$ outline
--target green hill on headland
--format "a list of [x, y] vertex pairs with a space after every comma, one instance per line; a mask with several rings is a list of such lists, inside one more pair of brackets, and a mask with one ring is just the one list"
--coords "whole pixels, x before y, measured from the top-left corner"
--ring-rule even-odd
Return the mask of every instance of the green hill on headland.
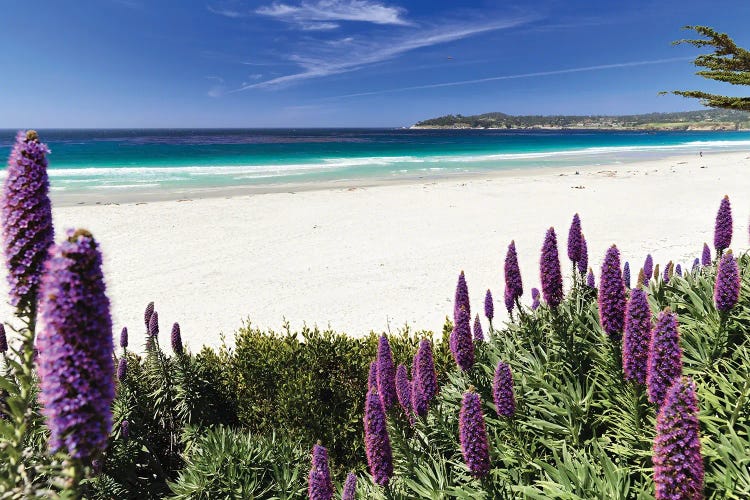
[[750, 129], [750, 112], [719, 109], [705, 109], [696, 111], [613, 116], [599, 115], [555, 115], [545, 116], [539, 115], [517, 116], [496, 112], [467, 116], [459, 115], [447, 115], [418, 122], [410, 128], [423, 129], [593, 129], [644, 130], [745, 130]]

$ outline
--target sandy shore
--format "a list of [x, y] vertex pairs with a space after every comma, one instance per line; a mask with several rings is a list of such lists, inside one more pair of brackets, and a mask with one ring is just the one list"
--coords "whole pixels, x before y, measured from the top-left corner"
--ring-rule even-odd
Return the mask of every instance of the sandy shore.
[[719, 153], [580, 169], [580, 176], [571, 168], [537, 170], [431, 181], [417, 180], [393, 185], [244, 195], [112, 205], [55, 206], [54, 215], [58, 234], [66, 227], [85, 227], [92, 231], [101, 243], [116, 332], [127, 324], [133, 344], [139, 345], [143, 310], [147, 301], [155, 300], [165, 336], [174, 320], [180, 322], [185, 340], [194, 352], [202, 345], [218, 346], [221, 332], [230, 340], [244, 318], [261, 327], [279, 329], [285, 317], [295, 329], [306, 322], [356, 335], [396, 328], [406, 323], [418, 329], [440, 330], [447, 314], [451, 314], [456, 275], [465, 269], [473, 310], [481, 313], [485, 289], [491, 288], [496, 298], [496, 311], [502, 311], [503, 263], [507, 244], [515, 238], [528, 302], [530, 288], [538, 285], [538, 258], [544, 234], [549, 225], [557, 228], [564, 271], [570, 273], [565, 248], [569, 223], [575, 211], [580, 214], [595, 273], [607, 246], [616, 243], [636, 273], [648, 252], [661, 264], [671, 259], [689, 267], [705, 241], [712, 242], [714, 217], [723, 194], [729, 194], [733, 205], [736, 249], [747, 248], [750, 207], [750, 153]]

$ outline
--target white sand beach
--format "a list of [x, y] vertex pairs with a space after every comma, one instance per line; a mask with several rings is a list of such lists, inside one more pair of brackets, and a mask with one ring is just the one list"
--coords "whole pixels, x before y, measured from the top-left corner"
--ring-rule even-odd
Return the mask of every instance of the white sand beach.
[[649, 251], [661, 266], [670, 259], [689, 267], [705, 241], [712, 243], [714, 218], [723, 194], [730, 195], [735, 221], [734, 248], [747, 249], [750, 208], [750, 153], [717, 153], [634, 163], [581, 168], [578, 176], [573, 168], [516, 171], [487, 175], [354, 188], [338, 188], [199, 198], [179, 195], [190, 201], [174, 200], [113, 205], [55, 205], [54, 214], [58, 235], [67, 227], [85, 227], [92, 231], [101, 244], [116, 331], [128, 325], [133, 345], [139, 345], [144, 305], [155, 300], [165, 335], [177, 320], [190, 349], [196, 352], [203, 345], [218, 346], [222, 332], [229, 342], [244, 318], [263, 328], [280, 329], [285, 317], [295, 329], [306, 323], [357, 335], [409, 325], [438, 332], [451, 310], [457, 274], [464, 269], [469, 284], [473, 311], [481, 312], [485, 290], [490, 287], [496, 299], [495, 311], [502, 311], [503, 265], [507, 244], [515, 238], [524, 282], [524, 301], [529, 304], [531, 287], [539, 286], [539, 251], [547, 227], [556, 227], [564, 272], [571, 273], [566, 254], [567, 231], [573, 214], [579, 212], [595, 274], [607, 247], [615, 242], [635, 274]]

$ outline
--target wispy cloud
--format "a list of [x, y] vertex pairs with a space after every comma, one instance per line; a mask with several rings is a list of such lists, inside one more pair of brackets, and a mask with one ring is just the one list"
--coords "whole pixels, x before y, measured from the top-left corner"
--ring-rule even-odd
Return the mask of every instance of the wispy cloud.
[[206, 7], [209, 12], [226, 17], [231, 18], [239, 18], [244, 16], [245, 14], [237, 10], [226, 8], [219, 7], [215, 7], [211, 5], [207, 5]]
[[344, 44], [331, 44], [327, 42], [308, 47], [309, 52], [290, 55], [289, 60], [300, 67], [303, 71], [240, 87], [231, 92], [237, 92], [257, 88], [276, 88], [306, 80], [355, 71], [364, 67], [392, 59], [406, 53], [417, 49], [455, 41], [487, 32], [510, 28], [526, 23], [529, 18], [513, 18], [489, 23], [439, 26], [427, 29], [411, 30], [406, 36], [378, 40], [371, 38], [364, 41], [358, 41], [353, 38]]
[[495, 76], [476, 79], [437, 83], [386, 89], [340, 95], [327, 98], [328, 99], [337, 99], [366, 96], [408, 91], [477, 84], [495, 81], [550, 76], [564, 74], [595, 71], [660, 64], [682, 61], [692, 60], [692, 57], [680, 57], [678, 58], [673, 58], [626, 62], [547, 71]]
[[351, 21], [366, 22], [383, 25], [411, 25], [412, 23], [404, 18], [406, 11], [400, 7], [389, 6], [381, 3], [368, 0], [304, 0], [299, 4], [273, 3], [255, 10], [256, 14], [272, 17], [284, 22], [297, 24], [303, 29], [332, 29], [338, 27], [337, 21]]

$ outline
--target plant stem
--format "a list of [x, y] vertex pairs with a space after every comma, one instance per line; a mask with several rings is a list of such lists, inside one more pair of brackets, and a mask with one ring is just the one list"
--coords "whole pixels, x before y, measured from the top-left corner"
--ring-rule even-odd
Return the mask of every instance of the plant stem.
[[729, 429], [733, 428], [736, 422], [740, 410], [744, 403], [747, 393], [747, 392], [750, 387], [750, 377], [746, 377], [744, 385], [734, 409], [729, 423]]

